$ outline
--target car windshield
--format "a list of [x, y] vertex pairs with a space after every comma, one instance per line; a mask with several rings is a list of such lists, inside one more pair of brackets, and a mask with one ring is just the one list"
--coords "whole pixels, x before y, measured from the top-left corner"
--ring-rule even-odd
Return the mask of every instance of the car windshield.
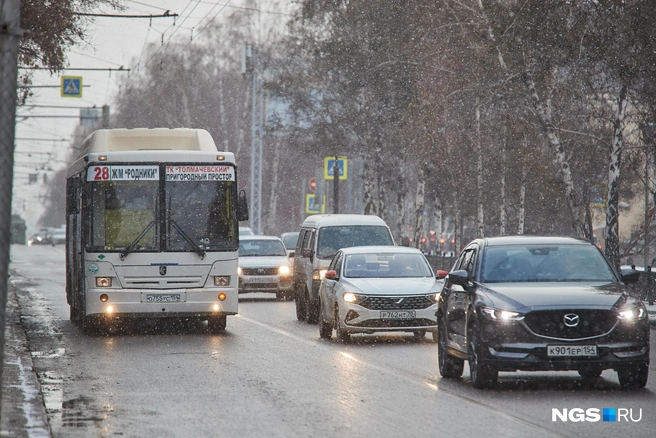
[[286, 252], [284, 246], [281, 241], [277, 240], [241, 240], [239, 246], [239, 257], [250, 256], [286, 256]]
[[488, 247], [484, 253], [481, 269], [481, 282], [486, 283], [517, 282], [533, 282], [598, 281], [607, 282], [616, 281], [615, 275], [601, 253], [594, 246], [578, 245], [544, 246], [525, 246], [513, 245]]
[[336, 226], [320, 228], [317, 253], [319, 258], [332, 258], [339, 249], [357, 246], [374, 245], [393, 245], [394, 243], [387, 227], [381, 226]]
[[286, 248], [289, 249], [294, 249], [296, 246], [298, 239], [299, 233], [289, 233], [291, 234], [286, 234], [282, 236], [283, 243]]
[[407, 278], [432, 277], [432, 273], [427, 261], [423, 255], [417, 254], [399, 254], [387, 253], [369, 254], [358, 254], [348, 255], [345, 257], [344, 276], [348, 278]]

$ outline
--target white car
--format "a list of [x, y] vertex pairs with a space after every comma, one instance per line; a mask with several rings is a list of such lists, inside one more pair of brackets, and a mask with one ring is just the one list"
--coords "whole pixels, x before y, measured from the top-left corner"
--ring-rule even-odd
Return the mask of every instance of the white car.
[[330, 339], [335, 328], [338, 340], [349, 342], [352, 333], [369, 333], [393, 331], [412, 332], [416, 338], [423, 338], [427, 332], [432, 332], [434, 342], [437, 338], [437, 322], [436, 317], [437, 303], [443, 282], [440, 280], [448, 273], [439, 270], [436, 276], [422, 252], [417, 249], [398, 246], [369, 246], [345, 248], [337, 252], [328, 268], [319, 290], [320, 308], [319, 324], [320, 338]]
[[281, 238], [286, 249], [288, 256], [293, 259], [299, 236], [300, 232], [288, 232], [281, 234]]
[[293, 299], [293, 279], [292, 264], [287, 255], [282, 240], [275, 236], [253, 235], [255, 236], [241, 236], [239, 246], [239, 265], [238, 269], [239, 281], [239, 293], [262, 292], [275, 292], [278, 299]]
[[253, 230], [249, 227], [244, 226], [240, 226], [239, 229], [239, 236], [247, 236], [254, 235], [254, 234]]

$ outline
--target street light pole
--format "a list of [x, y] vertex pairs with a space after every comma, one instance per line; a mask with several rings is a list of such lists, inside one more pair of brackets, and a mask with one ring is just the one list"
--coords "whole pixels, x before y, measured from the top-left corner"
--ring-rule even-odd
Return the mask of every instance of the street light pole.
[[333, 167], [333, 192], [334, 198], [333, 211], [334, 215], [339, 213], [339, 169], [338, 157], [339, 156], [335, 155], [335, 159]]

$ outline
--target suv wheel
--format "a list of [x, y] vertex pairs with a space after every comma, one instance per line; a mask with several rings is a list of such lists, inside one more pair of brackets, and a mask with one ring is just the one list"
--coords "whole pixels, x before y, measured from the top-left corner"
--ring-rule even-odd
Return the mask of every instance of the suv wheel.
[[648, 379], [649, 365], [649, 361], [646, 361], [642, 364], [634, 368], [624, 369], [618, 370], [617, 373], [621, 388], [625, 390], [639, 389], [645, 387]]
[[[304, 291], [304, 288], [302, 289], [295, 287], [296, 292], [295, 301], [296, 315], [298, 321], [305, 321], [307, 318], [307, 312], [306, 301]], [[299, 290], [304, 292], [299, 293]]]
[[[481, 352], [481, 347], [479, 343], [478, 325], [474, 322], [468, 331], [467, 342], [469, 346], [469, 361], [470, 373], [472, 384], [475, 388], [480, 389], [489, 388], [495, 384], [498, 378], [498, 371], [486, 363], [480, 360]], [[475, 316], [470, 316], [471, 320], [475, 320]]]
[[317, 324], [319, 321], [319, 302], [313, 302], [310, 298], [309, 293], [306, 288], [305, 302], [306, 300], [306, 310], [307, 322], [310, 324]]
[[464, 367], [464, 360], [455, 357], [448, 354], [446, 350], [446, 327], [444, 322], [440, 319], [439, 327], [437, 336], [438, 338], [438, 366], [441, 376], [445, 378], [459, 378], [462, 376]]
[[335, 327], [336, 333], [338, 340], [344, 343], [349, 343], [351, 340], [351, 336], [349, 332], [344, 328], [341, 325], [338, 308], [336, 306], [335, 311]]

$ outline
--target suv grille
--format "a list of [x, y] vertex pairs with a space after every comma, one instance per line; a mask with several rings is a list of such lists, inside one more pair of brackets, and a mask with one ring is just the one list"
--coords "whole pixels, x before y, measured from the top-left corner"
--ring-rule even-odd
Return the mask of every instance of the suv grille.
[[429, 307], [435, 303], [425, 296], [421, 295], [419, 296], [395, 296], [391, 297], [383, 296], [359, 296], [357, 304], [368, 309], [375, 310], [386, 310], [409, 309], [424, 309]]
[[[547, 311], [534, 311], [526, 314], [524, 321], [530, 329], [535, 333], [542, 336], [566, 339], [576, 339], [600, 336], [609, 332], [617, 324], [617, 317], [615, 313], [605, 310], [549, 310]], [[578, 315], [578, 324], [574, 327], [569, 327], [565, 324], [564, 317], [569, 314]]]

